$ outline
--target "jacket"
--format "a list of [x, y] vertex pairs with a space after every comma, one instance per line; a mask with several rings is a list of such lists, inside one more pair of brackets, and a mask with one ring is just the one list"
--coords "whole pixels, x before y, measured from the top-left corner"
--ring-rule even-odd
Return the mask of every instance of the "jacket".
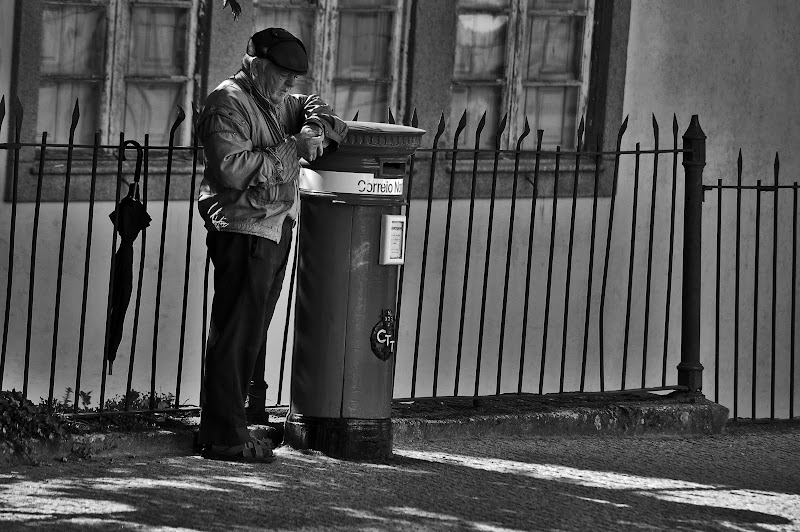
[[292, 165], [297, 166], [297, 154], [292, 135], [298, 133], [303, 125], [310, 123], [320, 126], [332, 144], [328, 149], [334, 148], [347, 135], [347, 125], [333, 113], [332, 109], [316, 95], [288, 95], [279, 107], [273, 106], [251, 88], [248, 77], [241, 70], [237, 75], [221, 83], [208, 97], [198, 120], [197, 131], [204, 150], [205, 162], [204, 176], [199, 189], [198, 208], [208, 230], [250, 234], [279, 242], [283, 223], [287, 215], [296, 221], [299, 204], [297, 174], [287, 169]]

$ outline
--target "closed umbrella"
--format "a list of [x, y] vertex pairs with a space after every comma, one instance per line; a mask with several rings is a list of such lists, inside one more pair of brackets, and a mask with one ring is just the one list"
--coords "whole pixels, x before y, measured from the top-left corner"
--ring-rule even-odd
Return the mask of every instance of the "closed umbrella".
[[133, 243], [141, 230], [149, 226], [151, 219], [144, 206], [140, 201], [137, 174], [137, 180], [129, 185], [128, 194], [120, 201], [115, 210], [109, 216], [121, 238], [121, 242], [113, 260], [113, 279], [106, 359], [108, 363], [108, 373], [112, 374], [114, 360], [122, 338], [122, 332], [125, 316], [131, 297], [133, 281]]

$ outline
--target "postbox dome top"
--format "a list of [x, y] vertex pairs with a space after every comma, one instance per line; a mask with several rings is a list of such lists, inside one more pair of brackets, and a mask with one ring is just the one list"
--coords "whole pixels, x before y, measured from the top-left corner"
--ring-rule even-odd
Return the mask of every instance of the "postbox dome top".
[[388, 133], [392, 134], [403, 133], [414, 135], [415, 134], [421, 135], [425, 133], [425, 130], [409, 126], [397, 124], [384, 123], [364, 121], [345, 121], [351, 130], [367, 132]]
[[361, 121], [346, 121], [349, 129], [347, 135], [339, 145], [344, 146], [372, 146], [391, 147], [417, 149], [420, 145], [422, 136], [426, 131], [418, 128], [396, 124]]

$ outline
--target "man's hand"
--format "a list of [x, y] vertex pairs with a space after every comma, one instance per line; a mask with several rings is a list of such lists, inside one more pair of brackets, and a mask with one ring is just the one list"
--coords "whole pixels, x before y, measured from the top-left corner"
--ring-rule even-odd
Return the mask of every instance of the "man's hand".
[[297, 152], [299, 156], [310, 162], [323, 154], [325, 137], [320, 127], [316, 125], [305, 125], [298, 134], [294, 135], [297, 145]]
[[235, 21], [241, 15], [242, 9], [240, 5], [237, 0], [223, 0], [223, 9], [230, 4], [231, 10]]

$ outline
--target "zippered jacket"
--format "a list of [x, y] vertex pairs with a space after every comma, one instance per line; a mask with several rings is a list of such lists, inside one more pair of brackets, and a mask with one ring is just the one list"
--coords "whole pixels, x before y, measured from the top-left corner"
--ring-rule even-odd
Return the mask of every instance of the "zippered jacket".
[[223, 231], [250, 234], [279, 242], [283, 223], [286, 217], [296, 220], [299, 207], [298, 177], [300, 169], [294, 136], [305, 124], [314, 124], [322, 128], [325, 136], [331, 143], [325, 150], [332, 150], [347, 135], [347, 126], [319, 96], [289, 94], [277, 108], [254, 90], [247, 75], [241, 71], [237, 75], [221, 83], [208, 97], [198, 120], [197, 131], [204, 150], [205, 169], [199, 192], [198, 207], [208, 231]]

